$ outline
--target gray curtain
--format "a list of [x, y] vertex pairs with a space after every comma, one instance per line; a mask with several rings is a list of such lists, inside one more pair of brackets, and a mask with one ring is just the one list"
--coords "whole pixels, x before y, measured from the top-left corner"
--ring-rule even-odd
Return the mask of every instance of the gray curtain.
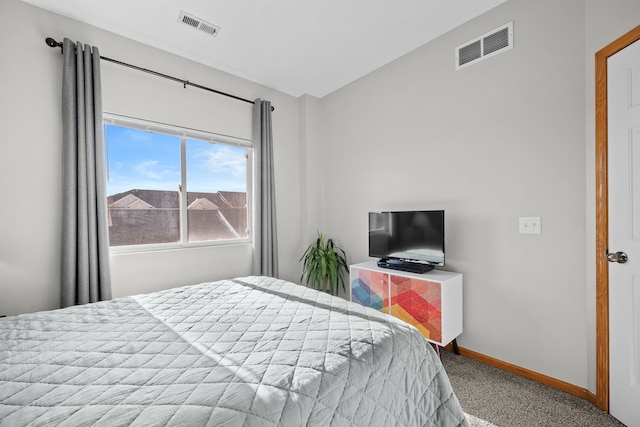
[[254, 190], [256, 205], [254, 210], [253, 261], [252, 274], [265, 276], [278, 277], [278, 261], [275, 192], [273, 157], [273, 144], [271, 118], [271, 103], [257, 98], [253, 110], [253, 134], [255, 163], [254, 174]]
[[62, 122], [63, 134], [63, 213], [62, 236], [61, 301], [62, 307], [111, 299], [109, 252], [103, 142], [100, 58], [98, 48], [64, 39], [63, 50]]

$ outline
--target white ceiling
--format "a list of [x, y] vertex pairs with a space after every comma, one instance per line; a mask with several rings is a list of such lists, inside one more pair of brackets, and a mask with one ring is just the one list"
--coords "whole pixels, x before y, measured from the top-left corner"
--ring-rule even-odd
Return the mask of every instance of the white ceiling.
[[[498, 5], [507, 0], [197, 0], [22, 0], [29, 3], [227, 72], [297, 97], [304, 94], [321, 97], [359, 78]], [[177, 22], [181, 10], [221, 27], [217, 36], [213, 37]], [[53, 38], [74, 37], [60, 28], [60, 34], [50, 34]], [[118, 59], [111, 51], [108, 56]]]

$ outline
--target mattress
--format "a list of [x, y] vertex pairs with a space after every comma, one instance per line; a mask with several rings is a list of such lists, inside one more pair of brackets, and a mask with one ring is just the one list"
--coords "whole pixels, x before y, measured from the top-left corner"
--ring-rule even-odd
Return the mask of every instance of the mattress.
[[0, 426], [80, 425], [133, 426], [460, 426], [468, 425], [444, 370], [432, 347], [415, 328], [391, 316], [296, 284], [267, 277], [248, 277], [177, 288], [155, 293], [0, 319]]

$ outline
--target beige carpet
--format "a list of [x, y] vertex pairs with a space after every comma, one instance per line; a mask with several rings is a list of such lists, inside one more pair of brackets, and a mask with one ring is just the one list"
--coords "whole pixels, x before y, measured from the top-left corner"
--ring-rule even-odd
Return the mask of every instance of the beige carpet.
[[472, 419], [468, 423], [472, 426], [489, 427], [493, 425], [501, 427], [625, 427], [620, 422], [583, 399], [471, 359], [442, 351], [442, 361], [463, 410], [486, 424], [472, 424], [476, 421]]

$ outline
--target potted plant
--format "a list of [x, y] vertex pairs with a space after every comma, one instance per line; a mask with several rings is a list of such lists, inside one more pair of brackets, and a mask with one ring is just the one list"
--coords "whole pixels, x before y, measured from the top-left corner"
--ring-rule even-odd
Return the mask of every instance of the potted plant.
[[332, 239], [326, 239], [319, 231], [317, 238], [306, 250], [300, 260], [303, 261], [303, 273], [300, 280], [306, 281], [307, 285], [321, 291], [336, 295], [338, 290], [339, 283], [345, 291], [344, 275], [348, 270], [345, 251], [335, 245]]

